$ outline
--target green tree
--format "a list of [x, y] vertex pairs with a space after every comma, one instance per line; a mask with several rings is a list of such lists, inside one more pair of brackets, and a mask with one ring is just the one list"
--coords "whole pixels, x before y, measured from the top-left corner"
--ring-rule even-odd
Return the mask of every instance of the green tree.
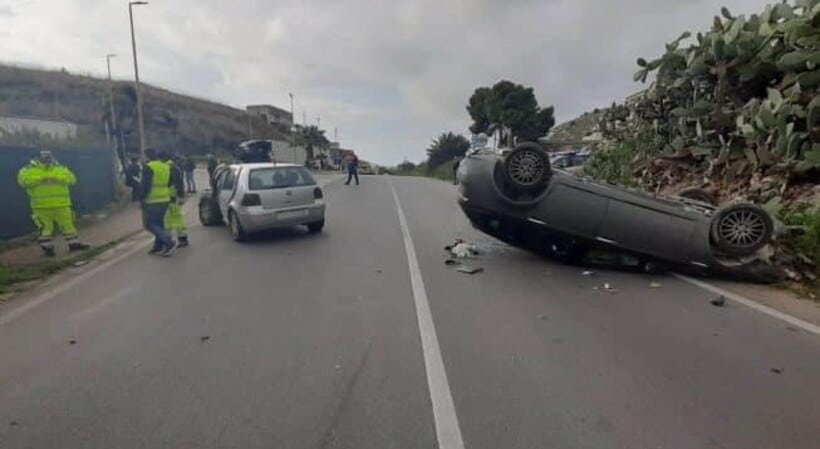
[[510, 129], [513, 136], [523, 140], [535, 140], [547, 134], [555, 123], [553, 106], [543, 108], [539, 107], [532, 88], [525, 87], [503, 79], [491, 87], [478, 87], [470, 98], [466, 108], [473, 122], [469, 129], [474, 133], [489, 132], [493, 126], [502, 126]]
[[306, 127], [298, 127], [296, 134], [296, 144], [306, 147], [307, 157], [309, 161], [315, 158], [314, 150], [318, 149], [320, 151], [329, 147], [329, 141], [325, 135], [325, 131], [314, 125], [311, 125]]
[[446, 162], [451, 160], [455, 157], [462, 157], [470, 147], [470, 143], [465, 137], [451, 132], [441, 134], [438, 138], [433, 140], [431, 146], [427, 149], [428, 159], [427, 167], [432, 169]]

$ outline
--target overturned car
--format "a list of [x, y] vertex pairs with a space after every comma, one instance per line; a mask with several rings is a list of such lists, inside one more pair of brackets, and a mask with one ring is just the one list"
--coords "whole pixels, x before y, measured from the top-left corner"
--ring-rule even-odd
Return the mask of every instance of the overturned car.
[[734, 272], [759, 263], [759, 251], [770, 243], [774, 232], [774, 221], [762, 208], [750, 203], [731, 203], [720, 207], [692, 198], [663, 198], [586, 179], [551, 167], [549, 156], [537, 143], [523, 143], [504, 155], [485, 150], [474, 151], [461, 162], [457, 173], [460, 205], [473, 225], [480, 230], [510, 244], [546, 254], [565, 262], [580, 263], [592, 248], [612, 249], [633, 255], [648, 272], [660, 266], [690, 267], [699, 271]]

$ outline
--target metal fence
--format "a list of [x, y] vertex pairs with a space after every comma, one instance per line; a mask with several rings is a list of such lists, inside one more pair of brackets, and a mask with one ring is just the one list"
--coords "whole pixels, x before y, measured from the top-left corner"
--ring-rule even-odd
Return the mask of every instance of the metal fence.
[[[55, 158], [74, 172], [78, 181], [71, 191], [75, 211], [79, 214], [92, 212], [108, 205], [116, 199], [117, 181], [113, 166], [113, 154], [111, 149], [53, 149]], [[19, 170], [37, 155], [37, 149], [29, 147], [9, 146], [0, 145], [0, 212], [0, 240], [16, 237], [34, 230], [28, 198], [25, 191], [17, 185], [17, 175]]]

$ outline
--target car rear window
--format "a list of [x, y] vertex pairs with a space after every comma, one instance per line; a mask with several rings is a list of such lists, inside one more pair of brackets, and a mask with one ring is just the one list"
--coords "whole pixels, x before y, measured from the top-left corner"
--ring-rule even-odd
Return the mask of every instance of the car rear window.
[[269, 168], [252, 169], [249, 173], [249, 177], [248, 186], [249, 190], [264, 190], [282, 188], [317, 185], [310, 172], [306, 169], [302, 167], [271, 167]]

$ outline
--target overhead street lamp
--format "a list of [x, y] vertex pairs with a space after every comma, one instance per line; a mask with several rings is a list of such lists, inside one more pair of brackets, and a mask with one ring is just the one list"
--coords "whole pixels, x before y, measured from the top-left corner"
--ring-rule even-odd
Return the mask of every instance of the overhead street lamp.
[[138, 68], [138, 63], [135, 38], [133, 16], [133, 6], [138, 5], [146, 5], [149, 3], [145, 1], [133, 1], [128, 3], [129, 11], [129, 16], [131, 33], [133, 57], [135, 76], [135, 85], [137, 105], [137, 110], [139, 131], [140, 153], [144, 160], [145, 155], [145, 136], [142, 103], [140, 88], [140, 84]]

